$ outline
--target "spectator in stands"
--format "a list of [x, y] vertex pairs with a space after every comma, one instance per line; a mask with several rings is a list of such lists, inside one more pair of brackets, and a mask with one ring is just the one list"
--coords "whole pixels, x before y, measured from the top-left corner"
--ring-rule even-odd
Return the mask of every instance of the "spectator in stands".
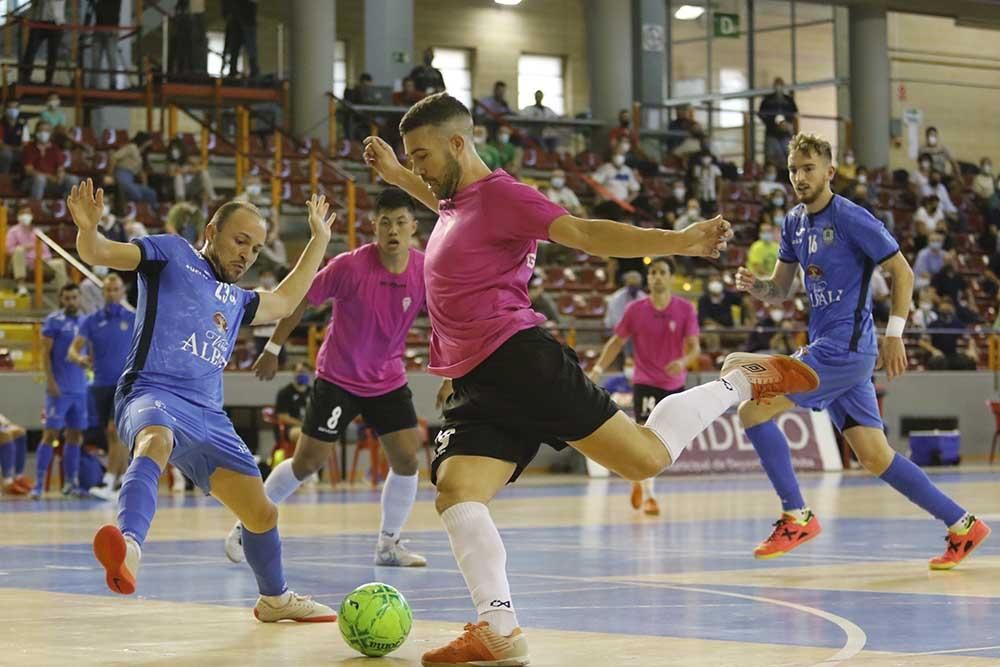
[[912, 311], [912, 322], [914, 327], [920, 329], [925, 329], [933, 322], [937, 319], [937, 306], [939, 298], [936, 292], [933, 288], [928, 286], [919, 290], [915, 306]]
[[26, 47], [20, 63], [18, 80], [19, 84], [30, 84], [32, 80], [32, 73], [36, 54], [43, 41], [47, 43], [47, 56], [45, 74], [45, 85], [52, 85], [59, 52], [62, 30], [57, 27], [66, 24], [65, 11], [66, 4], [65, 0], [33, 0], [27, 17], [33, 22], [47, 25], [36, 27], [30, 27]]
[[956, 176], [961, 173], [957, 163], [952, 156], [949, 150], [940, 141], [937, 128], [932, 125], [925, 130], [925, 144], [920, 147], [919, 154], [922, 159], [925, 156], [929, 158], [931, 170], [949, 176]]
[[928, 286], [931, 280], [942, 268], [945, 262], [944, 237], [939, 231], [930, 233], [928, 245], [919, 252], [914, 263], [913, 270], [915, 278], [915, 284], [918, 288]]
[[[251, 327], [252, 336], [254, 341], [256, 353], [254, 357], [255, 359], [262, 354], [268, 341], [276, 328], [276, 323], [271, 322], [257, 325]], [[258, 281], [262, 289], [274, 289], [278, 284], [278, 279], [275, 273], [269, 266], [260, 270]], [[284, 367], [287, 357], [286, 349], [283, 346], [278, 356], [279, 366]], [[298, 439], [296, 437], [293, 442]]]
[[545, 196], [554, 203], [566, 209], [570, 214], [580, 217], [586, 217], [586, 213], [577, 196], [566, 184], [565, 172], [561, 169], [553, 170], [549, 186], [544, 192]]
[[694, 118], [694, 109], [689, 105], [682, 105], [676, 109], [676, 117], [668, 124], [668, 135], [665, 141], [668, 152], [675, 153], [686, 142], [695, 138], [697, 134], [701, 132], [701, 128]]
[[926, 247], [930, 234], [945, 225], [945, 218], [937, 196], [933, 194], [924, 198], [920, 206], [914, 214], [913, 218], [914, 234], [914, 249], [918, 252]]
[[929, 178], [928, 186], [931, 192], [939, 198], [941, 208], [945, 216], [949, 221], [956, 222], [958, 219], [958, 211], [950, 196], [949, 190], [943, 181], [941, 173], [932, 169]]
[[518, 150], [511, 141], [511, 133], [510, 128], [503, 126], [498, 129], [496, 136], [496, 141], [491, 144], [496, 151], [499, 157], [501, 167], [513, 175], [516, 175], [519, 170], [518, 158], [519, 154]]
[[604, 187], [613, 199], [602, 201], [594, 210], [600, 215], [613, 220], [620, 220], [624, 217], [625, 212], [618, 202], [630, 203], [637, 197], [641, 188], [633, 170], [625, 164], [625, 154], [620, 151], [622, 145], [618, 144], [611, 161], [603, 164], [593, 174], [593, 179]]
[[250, 78], [257, 78], [259, 74], [259, 67], [257, 49], [257, 0], [222, 0], [222, 15], [226, 22], [224, 49], [224, 56], [229, 65], [228, 77], [236, 77], [238, 73], [238, 63], [240, 52], [245, 46]]
[[663, 200], [662, 207], [665, 213], [672, 213], [675, 218], [683, 214], [686, 209], [688, 200], [687, 193], [687, 189], [683, 180], [679, 179], [673, 182], [669, 196]]
[[183, 236], [193, 247], [200, 247], [204, 239], [205, 217], [200, 207], [188, 202], [181, 201], [174, 204], [168, 212], [164, 227], [165, 233]]
[[758, 184], [758, 194], [761, 199], [767, 200], [773, 192], [778, 191], [785, 193], [785, 187], [783, 183], [778, 181], [778, 171], [774, 164], [766, 164], [762, 177]]
[[284, 244], [280, 237], [278, 228], [272, 221], [268, 220], [267, 225], [268, 230], [265, 243], [258, 257], [258, 263], [262, 271], [271, 270], [281, 279], [289, 272], [288, 255]]
[[413, 80], [415, 88], [421, 95], [427, 95], [442, 91], [446, 89], [445, 83], [441, 71], [433, 66], [434, 52], [432, 48], [429, 47], [424, 50], [422, 64], [417, 66], [410, 72], [409, 77]]
[[487, 142], [487, 128], [483, 125], [475, 125], [473, 132], [473, 140], [475, 148], [479, 156], [488, 167], [492, 170], [498, 169], [502, 166], [502, 162], [500, 154], [497, 148], [492, 144]]
[[373, 77], [368, 73], [362, 73], [359, 77], [358, 82], [352, 87], [345, 90], [344, 95], [344, 99], [351, 104], [362, 105], [375, 105], [380, 104], [382, 100], [378, 92], [373, 85]]
[[492, 96], [478, 100], [477, 105], [477, 111], [480, 115], [484, 115], [488, 119], [492, 119], [498, 116], [505, 116], [513, 113], [505, 97], [507, 87], [504, 81], [496, 81], [493, 88], [493, 92]]
[[635, 300], [643, 298], [647, 295], [642, 289], [643, 278], [641, 273], [637, 271], [626, 271], [622, 276], [623, 286], [609, 296], [604, 318], [605, 329], [613, 330], [621, 320], [628, 305]]
[[858, 167], [855, 163], [855, 158], [853, 150], [849, 149], [845, 151], [842, 159], [837, 167], [836, 176], [844, 182], [851, 182], [856, 180], [857, 171]]
[[779, 169], [784, 170], [787, 159], [787, 146], [791, 136], [797, 131], [797, 106], [791, 94], [786, 92], [784, 81], [780, 76], [774, 79], [774, 87], [773, 92], [763, 98], [758, 111], [758, 115], [765, 125], [765, 150], [766, 162], [776, 165]]
[[242, 190], [234, 196], [233, 200], [251, 203], [259, 207], [270, 204], [270, 200], [263, 193], [263, 187], [259, 174], [252, 173], [245, 176]]
[[925, 197], [929, 196], [933, 193], [930, 187], [931, 161], [929, 156], [922, 155], [919, 160], [917, 169], [910, 174], [910, 180], [916, 189], [917, 193], [919, 197]]
[[954, 304], [958, 304], [963, 299], [971, 303], [975, 303], [975, 298], [970, 285], [956, 270], [956, 259], [954, 253], [946, 253], [942, 267], [931, 279], [930, 284], [941, 297], [950, 299]]
[[618, 116], [619, 125], [611, 130], [609, 134], [609, 152], [613, 155], [621, 142], [626, 139], [631, 145], [639, 145], [639, 136], [635, 129], [631, 128], [631, 115], [627, 109], [620, 109]]
[[[117, 73], [125, 70], [118, 50], [119, 32], [111, 30], [97, 30], [91, 33], [91, 63], [90, 86], [98, 89], [103, 73], [98, 70], [107, 69], [112, 70], [108, 75], [109, 88], [114, 91], [117, 87]], [[121, 5], [121, 0], [90, 0], [93, 8], [95, 26], [107, 28], [120, 25]], [[107, 60], [107, 65], [103, 62], [106, 54]], [[176, 29], [172, 24], [171, 28]]]
[[[33, 215], [30, 206], [21, 206], [17, 212], [17, 224], [8, 228], [5, 243], [5, 248], [17, 286], [17, 295], [28, 295], [27, 279], [28, 267], [34, 267], [36, 258], [35, 245], [35, 235], [32, 227]], [[52, 278], [54, 286], [59, 290], [67, 281], [66, 263], [60, 258], [53, 258], [49, 247], [43, 243], [41, 247], [41, 258], [45, 268], [45, 278]]]
[[771, 304], [760, 318], [752, 325], [755, 329], [747, 338], [746, 352], [767, 352], [772, 350], [772, 341], [775, 337], [775, 331], [784, 319], [784, 308], [778, 304]]
[[18, 101], [12, 97], [6, 101], [4, 116], [0, 126], [2, 130], [2, 145], [0, 145], [0, 173], [9, 173], [14, 165], [20, 164], [22, 146], [27, 132], [25, 119], [20, 116], [20, 110]]
[[871, 276], [870, 286], [873, 302], [872, 310], [874, 319], [877, 324], [887, 323], [891, 312], [891, 292], [880, 266], [875, 266]]
[[561, 319], [555, 302], [545, 292], [542, 278], [537, 275], [530, 280], [528, 291], [532, 309], [541, 314], [550, 322], [561, 325]]
[[113, 212], [109, 204], [105, 202], [103, 214], [98, 224], [101, 234], [109, 240], [119, 242], [126, 242], [128, 239], [123, 226], [121, 222]]
[[717, 270], [713, 270], [710, 274], [707, 282], [706, 291], [698, 300], [698, 315], [699, 325], [706, 327], [733, 327], [737, 319], [734, 313], [734, 309], [742, 309], [742, 300], [739, 295], [725, 289], [722, 276]]
[[[930, 354], [925, 366], [930, 370], [975, 370], [977, 362], [975, 356], [968, 354], [968, 350], [959, 350], [959, 346], [961, 335], [954, 333], [936, 333], [921, 338], [920, 347]], [[929, 331], [944, 329], [965, 329], [965, 326], [956, 314], [954, 303], [949, 299], [942, 297], [939, 302], [936, 313], [936, 319], [928, 327]]]
[[393, 93], [392, 103], [396, 106], [404, 106], [408, 107], [415, 103], [425, 96], [417, 89], [413, 77], [407, 76], [402, 81], [402, 90]]
[[683, 213], [676, 218], [674, 225], [674, 229], [678, 231], [682, 230], [692, 224], [700, 221], [704, 219], [700, 202], [696, 197], [691, 197], [687, 199], [686, 207]]
[[145, 132], [137, 132], [131, 140], [112, 154], [109, 160], [105, 183], [115, 183], [126, 201], [141, 201], [153, 205], [157, 205], [157, 196], [155, 190], [148, 186], [148, 175], [144, 167], [144, 155], [151, 145], [151, 136]]
[[67, 196], [71, 188], [79, 182], [78, 177], [65, 173], [64, 162], [64, 153], [52, 141], [51, 125], [40, 119], [36, 125], [35, 138], [24, 147], [22, 154], [22, 161], [25, 173], [24, 190], [30, 194], [31, 198], [37, 200], [46, 197], [61, 198]]
[[311, 368], [305, 361], [298, 361], [295, 366], [293, 381], [281, 389], [276, 396], [275, 405], [275, 417], [278, 424], [284, 426], [286, 439], [293, 443], [297, 443], [301, 432], [306, 407], [310, 392]]
[[149, 236], [148, 230], [143, 223], [135, 218], [134, 214], [130, 214], [124, 220], [123, 225], [126, 235], [128, 241], [134, 241], [135, 239], [142, 238]]
[[752, 243], [749, 249], [747, 259], [747, 266], [755, 275], [766, 278], [770, 277], [777, 262], [779, 244], [776, 239], [774, 225], [767, 223], [761, 223], [758, 232], [758, 239]]
[[772, 190], [770, 194], [764, 203], [764, 212], [768, 215], [775, 226], [780, 226], [784, 219], [787, 209], [787, 193], [784, 188]]
[[61, 100], [57, 92], [50, 92], [47, 98], [45, 106], [39, 115], [39, 119], [49, 124], [55, 133], [63, 133], [68, 124], [64, 113], [61, 108]]
[[713, 155], [708, 150], [707, 149], [697, 156], [696, 161], [691, 168], [693, 189], [693, 194], [697, 196], [706, 215], [713, 215], [718, 207], [717, 202], [722, 186], [722, 172]]
[[200, 198], [201, 203], [206, 203], [217, 199], [212, 178], [206, 166], [201, 163], [200, 155], [194, 154], [189, 154], [183, 142], [176, 138], [170, 142], [167, 153], [167, 175], [171, 177], [174, 200], [184, 201]]
[[992, 197], [996, 192], [997, 188], [991, 159], [987, 157], [983, 157], [980, 162], [980, 168], [979, 172], [975, 177], [972, 184], [973, 191], [982, 204]]
[[[559, 115], [552, 109], [543, 104], [544, 94], [542, 90], [536, 90], [534, 94], [535, 103], [520, 110], [518, 115], [523, 117], [542, 120], [549, 119], [558, 119]], [[558, 132], [556, 128], [545, 125], [536, 125], [527, 130], [529, 135], [550, 152], [555, 152], [558, 139]]]

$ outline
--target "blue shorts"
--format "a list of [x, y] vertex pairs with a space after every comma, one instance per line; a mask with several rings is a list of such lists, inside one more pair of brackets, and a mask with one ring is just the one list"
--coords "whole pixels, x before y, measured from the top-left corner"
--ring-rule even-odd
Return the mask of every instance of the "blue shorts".
[[170, 429], [174, 438], [173, 447], [169, 460], [208, 495], [210, 491], [210, 476], [219, 467], [245, 475], [260, 477], [259, 469], [249, 449], [236, 432], [227, 414], [221, 410], [211, 410], [191, 403], [169, 392], [146, 389], [136, 389], [127, 398], [116, 403], [116, 424], [122, 440], [132, 450], [138, 432], [149, 426], [162, 426]]
[[839, 431], [855, 426], [883, 428], [872, 375], [878, 355], [846, 351], [821, 339], [801, 349], [793, 356], [811, 367], [819, 375], [820, 387], [812, 392], [788, 395], [788, 398], [800, 407], [814, 409], [827, 409], [834, 425]]
[[63, 394], [56, 398], [46, 395], [45, 400], [45, 428], [51, 430], [60, 430], [64, 429], [85, 430], [89, 427], [88, 416], [88, 396], [84, 394]]

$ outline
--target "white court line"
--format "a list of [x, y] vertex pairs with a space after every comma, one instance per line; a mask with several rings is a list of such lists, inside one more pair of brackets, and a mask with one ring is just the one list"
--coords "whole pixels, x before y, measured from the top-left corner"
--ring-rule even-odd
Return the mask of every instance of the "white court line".
[[916, 653], [901, 654], [905, 656], [922, 656], [946, 654], [965, 653], [977, 652], [991, 650], [1000, 649], [1000, 645], [991, 646], [967, 648], [940, 650]]

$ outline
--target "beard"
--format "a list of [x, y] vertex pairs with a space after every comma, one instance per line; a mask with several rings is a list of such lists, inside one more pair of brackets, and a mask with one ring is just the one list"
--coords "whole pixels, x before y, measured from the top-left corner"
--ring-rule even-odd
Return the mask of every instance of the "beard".
[[241, 272], [237, 275], [234, 275], [234, 272], [223, 266], [216, 254], [207, 247], [203, 252], [204, 257], [209, 261], [220, 281], [230, 284], [236, 284], [246, 271]]
[[449, 155], [446, 162], [444, 172], [440, 181], [435, 181], [431, 188], [439, 200], [451, 199], [455, 194], [461, 179], [461, 167], [457, 160]]

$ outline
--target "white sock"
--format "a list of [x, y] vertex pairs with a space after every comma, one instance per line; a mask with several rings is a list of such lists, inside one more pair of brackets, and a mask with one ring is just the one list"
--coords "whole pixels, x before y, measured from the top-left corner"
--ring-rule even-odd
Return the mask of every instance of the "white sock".
[[399, 537], [402, 528], [410, 514], [415, 500], [419, 482], [419, 472], [409, 476], [399, 475], [390, 470], [382, 490], [381, 499], [381, 522], [379, 538], [379, 545], [395, 542]]
[[295, 476], [292, 465], [292, 459], [286, 459], [272, 470], [264, 485], [268, 498], [277, 504], [281, 503], [294, 493], [301, 483]]
[[681, 393], [668, 396], [657, 404], [647, 419], [645, 426], [653, 431], [660, 439], [670, 454], [671, 462], [675, 462], [693, 439], [728, 409], [752, 398], [751, 384], [740, 370], [734, 370], [719, 380], [695, 387]]
[[643, 494], [643, 499], [649, 499], [654, 497], [654, 478], [649, 478], [640, 482]]
[[949, 531], [954, 532], [960, 533], [968, 529], [971, 517], [971, 516], [967, 511], [957, 522], [948, 527]]
[[462, 502], [451, 507], [440, 514], [449, 537], [453, 553], [471, 594], [480, 620], [489, 622], [494, 631], [508, 637], [519, 625], [512, 605], [509, 585], [506, 573], [506, 551], [488, 509], [484, 504], [476, 502]]
[[107, 471], [103, 476], [102, 481], [104, 486], [108, 488], [112, 488], [116, 480], [116, 475]]
[[810, 511], [808, 507], [805, 508], [788, 510], [783, 510], [783, 514], [789, 515], [793, 517], [797, 522], [801, 523], [805, 523], [810, 513]]

